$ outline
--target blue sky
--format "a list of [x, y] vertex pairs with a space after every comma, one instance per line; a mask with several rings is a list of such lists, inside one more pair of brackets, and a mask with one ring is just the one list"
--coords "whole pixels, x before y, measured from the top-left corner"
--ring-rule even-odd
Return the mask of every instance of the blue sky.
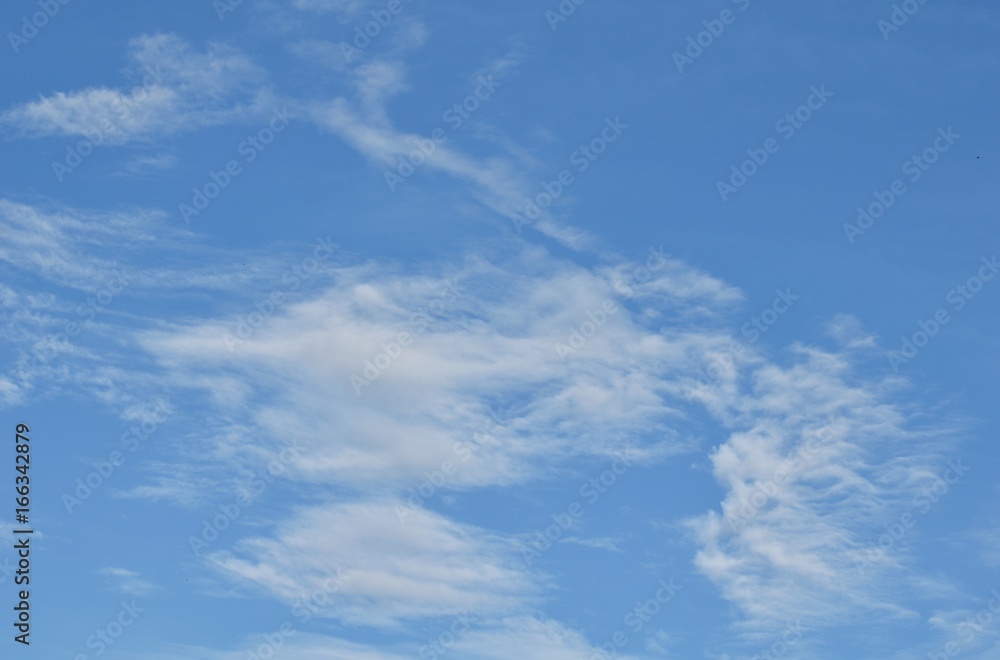
[[[998, 8], [976, 0], [805, 4], [786, 1], [429, 3], [418, 0], [262, 0], [150, 3], [41, 1], [5, 5], [0, 168], [0, 418], [31, 427], [33, 552], [31, 648], [4, 637], [4, 657], [153, 659], [650, 658], [995, 658], [1000, 656], [1000, 560], [995, 407], [1000, 288], [996, 228]], [[14, 505], [1, 512], [0, 592], [13, 605]]]

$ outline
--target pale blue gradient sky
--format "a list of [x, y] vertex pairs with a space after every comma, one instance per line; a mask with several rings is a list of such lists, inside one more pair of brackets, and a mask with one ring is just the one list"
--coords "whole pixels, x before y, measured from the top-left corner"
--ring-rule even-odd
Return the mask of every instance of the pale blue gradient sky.
[[[0, 394], [4, 424], [29, 423], [34, 434], [35, 629], [25, 657], [238, 660], [273, 643], [286, 658], [751, 658], [772, 647], [796, 658], [926, 658], [950, 648], [965, 658], [994, 658], [1000, 650], [991, 590], [1000, 589], [995, 434], [1000, 281], [995, 281], [996, 235], [998, 10], [985, 1], [926, 2], [890, 33], [893, 3], [611, 2], [558, 3], [331, 0], [246, 0], [225, 12], [208, 2], [131, 3], [61, 4], [38, 30], [24, 29], [41, 5], [16, 1], [0, 12], [6, 38], [0, 105], [0, 318], [3, 334]], [[145, 610], [107, 647], [96, 637], [133, 600]], [[877, 203], [889, 207], [859, 232], [844, 229]], [[13, 598], [12, 578], [0, 568], [3, 602]], [[546, 208], [520, 228], [529, 199]]]

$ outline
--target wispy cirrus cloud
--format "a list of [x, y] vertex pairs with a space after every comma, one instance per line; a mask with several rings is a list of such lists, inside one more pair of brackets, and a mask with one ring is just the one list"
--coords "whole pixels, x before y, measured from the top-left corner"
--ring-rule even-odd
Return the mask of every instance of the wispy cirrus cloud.
[[337, 14], [346, 19], [352, 18], [356, 16], [367, 7], [376, 5], [372, 0], [294, 0], [294, 5], [296, 9], [325, 13], [332, 13]]
[[[290, 428], [309, 451], [297, 465], [298, 477], [318, 482], [333, 481], [371, 489], [396, 488], [451, 459], [463, 462], [449, 483], [461, 487], [511, 483], [532, 478], [541, 457], [610, 456], [625, 450], [655, 460], [691, 449], [693, 440], [682, 431], [685, 418], [678, 380], [694, 378], [710, 351], [728, 340], [710, 326], [670, 335], [659, 332], [657, 305], [696, 306], [710, 303], [722, 284], [708, 277], [701, 288], [691, 289], [691, 272], [665, 271], [641, 301], [639, 314], [627, 310], [630, 304], [603, 275], [550, 259], [543, 249], [524, 248], [492, 263], [473, 255], [443, 278], [439, 275], [393, 272], [373, 264], [336, 270], [336, 284], [309, 301], [291, 306], [231, 352], [223, 338], [234, 331], [232, 325], [214, 321], [141, 335], [146, 351], [171, 367], [180, 381], [209, 385], [217, 377], [244, 379], [246, 372], [284, 374], [295, 363], [294, 377], [280, 376], [281, 391], [266, 394], [253, 388], [231, 404], [240, 408], [252, 404], [257, 411], [252, 421], [266, 435]], [[589, 315], [606, 319], [599, 331], [577, 348], [576, 336], [593, 324]], [[490, 407], [505, 409], [505, 421], [484, 433]], [[446, 305], [437, 300], [449, 281], [457, 283], [458, 295]], [[412, 345], [392, 347], [402, 331], [411, 335]], [[607, 302], [620, 311], [603, 311]]]
[[[447, 143], [434, 144], [433, 151], [424, 146], [430, 141], [429, 136], [405, 132], [394, 127], [387, 109], [387, 101], [409, 89], [405, 66], [400, 60], [389, 58], [376, 58], [359, 65], [352, 72], [355, 94], [353, 99], [342, 97], [310, 103], [307, 108], [308, 115], [319, 125], [335, 134], [386, 172], [394, 172], [400, 158], [419, 151], [424, 152], [423, 167], [446, 174], [471, 186], [473, 193], [480, 202], [506, 219], [513, 214], [523, 212], [525, 201], [537, 195], [536, 182], [523, 173], [523, 160], [505, 154], [483, 157], [472, 156]], [[545, 235], [575, 250], [593, 249], [596, 245], [587, 232], [560, 222], [550, 212], [545, 212], [531, 225]], [[488, 72], [500, 77], [524, 61], [525, 48], [517, 44], [507, 55], [492, 62], [497, 71]]]
[[400, 525], [394, 512], [398, 502], [331, 503], [303, 509], [279, 524], [274, 536], [244, 538], [232, 550], [209, 555], [208, 561], [243, 584], [254, 584], [291, 605], [326, 577], [334, 574], [340, 582], [336, 597], [320, 609], [319, 615], [355, 626], [397, 627], [400, 622], [451, 616], [472, 611], [482, 615], [521, 610], [536, 596], [537, 586], [527, 575], [513, 568], [517, 547], [486, 530], [464, 525], [429, 511], [416, 511], [406, 525]]
[[[697, 372], [735, 339], [722, 322], [741, 296], [722, 282], [676, 262], [626, 299], [613, 284], [630, 271], [624, 263], [586, 270], [554, 258], [540, 248], [522, 247], [495, 263], [471, 256], [449, 274], [464, 289], [451, 308], [438, 314], [359, 396], [349, 378], [407, 327], [410, 313], [444, 286], [443, 279], [412, 273], [405, 278], [372, 264], [338, 271], [336, 284], [311, 300], [291, 307], [239, 348], [237, 358], [222, 349], [223, 325], [212, 323], [145, 335], [144, 349], [171, 365], [178, 380], [210, 384], [215, 374], [272, 373], [267, 398], [251, 393], [236, 405], [256, 411], [252, 422], [262, 437], [291, 433], [308, 449], [289, 478], [322, 487], [350, 485], [357, 493], [396, 493], [456, 456], [455, 445], [464, 443], [470, 455], [446, 481], [446, 492], [537, 481], [544, 475], [533, 467], [541, 462], [549, 472], [578, 456], [601, 457], [623, 450], [646, 465], [696, 448], [697, 436], [684, 433], [686, 422], [705, 409], [729, 436], [711, 455], [713, 470], [725, 493], [720, 510], [689, 521], [698, 567], [741, 612], [741, 626], [750, 642], [764, 640], [774, 626], [802, 616], [832, 627], [862, 616], [893, 618], [914, 616], [903, 604], [892, 560], [860, 576], [856, 561], [870, 535], [926, 483], [956, 429], [915, 427], [898, 399], [900, 380], [867, 380], [855, 373], [856, 346], [844, 353], [796, 344], [788, 352], [789, 364], [777, 365], [749, 348], [713, 384], [699, 386]], [[300, 543], [256, 538], [247, 547], [258, 564], [227, 560], [226, 569], [248, 579], [267, 574], [275, 591], [283, 582], [279, 548]], [[561, 355], [556, 347], [609, 298], [621, 305], [572, 355]], [[778, 469], [791, 475], [755, 514], [740, 521], [738, 507]], [[484, 434], [476, 424], [488, 415], [487, 404], [508, 410], [504, 423]], [[383, 507], [388, 524], [401, 524], [391, 507]], [[802, 446], [818, 447], [801, 461]], [[598, 540], [601, 548], [616, 550], [616, 544]]]
[[175, 155], [171, 153], [161, 153], [153, 155], [137, 155], [130, 159], [119, 173], [121, 175], [137, 177], [163, 173], [176, 167], [179, 162], [179, 158]]
[[[308, 484], [314, 498], [351, 492], [351, 504], [301, 504], [292, 518], [274, 524], [262, 509], [251, 535], [236, 534], [208, 563], [221, 575], [287, 602], [323, 571], [339, 565], [352, 578], [327, 617], [354, 625], [402, 628], [467, 609], [495, 622], [533, 612], [546, 590], [546, 578], [511, 567], [518, 539], [448, 517], [432, 506], [410, 510], [403, 524], [394, 505], [405, 490], [449, 460], [460, 464], [440, 488], [449, 493], [539, 481], [554, 473], [568, 473], [573, 460], [600, 460], [621, 451], [645, 466], [697, 449], [704, 442], [690, 421], [706, 410], [725, 432], [725, 441], [711, 453], [712, 472], [724, 491], [720, 509], [688, 521], [697, 567], [741, 613], [739, 621], [749, 643], [761, 640], [781, 620], [805, 616], [831, 627], [862, 616], [890, 619], [915, 616], [901, 601], [897, 578], [905, 556], [857, 574], [855, 559], [871, 536], [933, 473], [954, 428], [916, 429], [898, 398], [903, 381], [865, 379], [856, 372], [868, 344], [851, 338], [867, 335], [852, 322], [837, 320], [842, 350], [793, 344], [780, 365], [749, 347], [706, 388], [697, 375], [736, 339], [729, 319], [742, 302], [739, 290], [676, 259], [666, 259], [643, 285], [622, 286], [635, 268], [619, 260], [587, 268], [537, 247], [514, 242], [496, 247], [490, 259], [474, 250], [452, 263], [410, 267], [374, 262], [335, 266], [314, 290], [273, 312], [252, 335], [230, 351], [223, 337], [234, 330], [236, 319], [214, 313], [136, 330], [133, 350], [158, 366], [129, 381], [128, 368], [110, 353], [92, 371], [131, 386], [184, 392], [191, 418], [205, 419], [187, 442], [151, 457], [148, 483], [126, 494], [190, 506], [239, 488], [238, 474], [266, 461], [270, 450], [292, 435], [305, 450], [280, 479], [287, 484]], [[126, 215], [89, 224], [68, 211], [55, 215], [8, 203], [18, 253], [3, 253], [22, 270], [61, 273], [52, 263], [90, 264], [88, 255], [123, 255], [156, 231]], [[57, 253], [57, 263], [33, 255], [42, 235], [76, 234], [80, 240], [57, 239], [56, 245], [84, 245], [105, 232], [107, 250]], [[739, 520], [739, 507], [779, 468], [790, 477], [752, 516]], [[429, 539], [452, 554], [449, 575], [435, 573], [422, 545]], [[396, 353], [358, 393], [353, 378], [382, 352]], [[144, 276], [144, 286], [177, 292], [178, 282], [165, 273]], [[553, 654], [584, 647], [573, 632], [559, 632]], [[407, 330], [414, 341], [397, 353], [386, 348]], [[617, 549], [598, 530], [587, 529], [597, 540], [572, 540]], [[490, 410], [503, 409], [503, 422], [483, 430]], [[802, 446], [818, 439], [817, 450], [800, 461]], [[66, 270], [62, 279], [83, 278], [86, 272]], [[445, 305], [440, 293], [451, 285], [454, 294]], [[359, 547], [383, 548], [362, 559]], [[474, 634], [493, 629], [483, 622]]]
[[[541, 617], [523, 616], [481, 621], [478, 630], [462, 632], [458, 637], [449, 633], [450, 620], [442, 620], [445, 645], [431, 646], [436, 640], [385, 642], [377, 644], [354, 641], [345, 637], [297, 631], [282, 642], [282, 652], [300, 660], [404, 660], [419, 656], [422, 650], [424, 657], [443, 657], [442, 653], [452, 653], [471, 660], [497, 660], [515, 655], [528, 660], [575, 660], [599, 656], [601, 651], [589, 643], [581, 633], [556, 621]], [[187, 645], [172, 645], [172, 650], [160, 652], [145, 652], [140, 660], [244, 660], [248, 650], [259, 648], [261, 636], [247, 638], [245, 649], [228, 651]], [[636, 660], [637, 656], [618, 652], [615, 657], [621, 660]], [[126, 653], [123, 658], [133, 658]]]
[[130, 43], [125, 77], [133, 87], [92, 87], [73, 92], [59, 92], [14, 107], [0, 113], [0, 125], [9, 133], [22, 137], [73, 136], [85, 137], [97, 131], [102, 136], [98, 143], [119, 144], [150, 141], [155, 138], [267, 115], [273, 104], [267, 81], [267, 74], [235, 47], [213, 43], [203, 51], [198, 51], [182, 38], [172, 34], [152, 34], [134, 38]]
[[696, 567], [719, 587], [724, 597], [741, 609], [740, 627], [750, 639], [763, 640], [772, 630], [800, 617], [814, 626], [828, 628], [875, 619], [915, 618], [917, 613], [903, 604], [911, 591], [925, 588], [899, 581], [902, 555], [868, 567], [861, 561], [869, 548], [868, 540], [885, 532], [882, 526], [910, 508], [913, 496], [933, 480], [936, 466], [944, 465], [944, 452], [957, 441], [959, 425], [942, 422], [940, 426], [924, 425], [896, 398], [900, 383], [891, 379], [869, 381], [855, 374], [848, 356], [811, 347], [796, 346], [797, 361], [785, 367], [767, 363], [754, 370], [748, 388], [738, 387], [739, 374], [702, 396], [731, 430], [728, 439], [713, 451], [711, 461], [715, 478], [727, 491], [720, 508], [688, 522], [699, 546]]
[[141, 596], [146, 595], [157, 589], [154, 584], [141, 578], [139, 573], [135, 571], [118, 567], [106, 567], [98, 570], [98, 574], [105, 578], [112, 587], [121, 592], [127, 595], [134, 596]]

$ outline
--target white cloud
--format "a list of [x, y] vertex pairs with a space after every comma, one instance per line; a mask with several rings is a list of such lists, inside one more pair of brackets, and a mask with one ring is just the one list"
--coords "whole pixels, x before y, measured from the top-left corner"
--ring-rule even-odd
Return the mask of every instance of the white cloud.
[[376, 4], [371, 0], [294, 0], [294, 5], [297, 9], [318, 12], [338, 14], [342, 18], [346, 20], [357, 16], [363, 9]]
[[424, 23], [409, 16], [402, 16], [396, 20], [394, 26], [395, 28], [391, 35], [391, 43], [393, 47], [392, 53], [404, 53], [408, 51], [414, 50], [424, 45], [427, 40], [430, 32]]
[[[442, 652], [471, 660], [499, 660], [514, 657], [529, 660], [577, 660], [594, 656], [599, 650], [589, 645], [581, 634], [555, 621], [527, 616], [483, 621], [477, 629], [461, 631], [457, 636], [445, 636], [446, 640], [455, 639], [453, 643], [435, 648], [429, 644], [385, 643], [377, 645], [355, 642], [339, 637], [296, 631], [283, 642], [280, 656], [302, 660], [405, 660], [417, 657], [441, 657]], [[247, 637], [242, 650], [225, 651], [182, 645], [172, 645], [171, 650], [160, 652], [146, 651], [134, 660], [245, 660], [248, 650], [257, 650], [263, 639], [262, 635]], [[618, 653], [615, 657], [620, 660], [635, 660], [634, 655]], [[440, 632], [445, 633], [448, 629], [446, 622]], [[123, 658], [133, 658], [126, 653]]]
[[[790, 365], [772, 364], [748, 347], [709, 387], [695, 388], [696, 374], [735, 339], [717, 327], [741, 294], [717, 279], [672, 259], [627, 296], [615, 284], [635, 271], [621, 262], [589, 269], [555, 258], [541, 248], [520, 245], [489, 262], [471, 253], [450, 266], [407, 271], [375, 263], [333, 268], [321, 289], [279, 309], [231, 354], [222, 337], [235, 331], [233, 317], [169, 324], [136, 335], [141, 345], [166, 371], [144, 376], [168, 387], [211, 392], [212, 422], [201, 435], [202, 464], [182, 456], [187, 472], [174, 471], [167, 456], [158, 465], [159, 475], [188, 475], [180, 490], [161, 478], [129, 491], [132, 496], [167, 498], [232, 484], [212, 472], [224, 458], [227, 470], [246, 469], [282, 437], [295, 436], [307, 450], [285, 477], [311, 483], [323, 494], [331, 487], [353, 489], [362, 508], [380, 506], [364, 497], [395, 497], [447, 461], [461, 463], [442, 488], [442, 495], [479, 487], [529, 482], [572, 457], [605, 458], [620, 450], [648, 463], [696, 448], [699, 438], [685, 430], [701, 404], [728, 430], [729, 437], [712, 455], [713, 472], [726, 492], [721, 508], [690, 522], [698, 544], [697, 565], [744, 614], [749, 630], [765, 629], [781, 619], [810, 615], [834, 622], [851, 615], [912, 616], [899, 602], [891, 580], [907, 558], [896, 554], [859, 576], [854, 563], [867, 537], [933, 474], [943, 438], [909, 430], [906, 413], [893, 404], [901, 382], [860, 380], [848, 356], [795, 344]], [[24, 268], [69, 281], [93, 280], [100, 260], [81, 259], [70, 247], [102, 240], [128, 249], [155, 234], [126, 213], [88, 223], [72, 213], [46, 213], [5, 201], [0, 210], [14, 231], [0, 256]], [[276, 559], [287, 544], [314, 542], [285, 527], [276, 539], [258, 538], [221, 564], [281, 595], [305, 583]], [[407, 574], [400, 569], [383, 585], [399, 605], [365, 609], [379, 580], [372, 581], [336, 616], [385, 624], [420, 615], [425, 603], [398, 590]], [[728, 525], [756, 484], [794, 461], [799, 447], [826, 428], [830, 432], [815, 457], [795, 469], [791, 481], [743, 526]], [[529, 590], [503, 597], [470, 582], [445, 592], [440, 613], [466, 606], [514, 606]], [[414, 339], [358, 396], [351, 381], [404, 330]], [[563, 356], [556, 351], [611, 298], [618, 305], [583, 344]], [[434, 518], [442, 537], [466, 533], [459, 523]], [[496, 559], [505, 552], [485, 536], [472, 545]], [[502, 426], [484, 429], [489, 408], [506, 410]], [[165, 272], [155, 278], [166, 291], [178, 285]], [[391, 511], [386, 522], [405, 534], [405, 525]], [[334, 549], [331, 559], [347, 557], [348, 548]], [[412, 313], [428, 310], [416, 326]], [[455, 447], [470, 449], [464, 462]]]
[[[900, 381], [866, 381], [855, 375], [853, 337], [865, 336], [855, 324], [839, 319], [845, 355], [795, 344], [789, 365], [772, 364], [749, 348], [703, 390], [693, 388], [696, 373], [734, 340], [717, 326], [741, 295], [737, 289], [673, 259], [625, 296], [616, 283], [635, 271], [621, 262], [586, 269], [523, 244], [490, 262], [470, 253], [451, 266], [408, 271], [373, 263], [333, 269], [324, 288], [280, 309], [231, 354], [222, 338], [235, 330], [230, 317], [163, 325], [138, 335], [139, 342], [169, 373], [145, 376], [167, 386], [212, 391], [213, 424], [202, 437], [206, 462], [177, 473], [168, 461], [157, 463], [160, 474], [189, 475], [180, 490], [163, 479], [134, 488], [131, 496], [170, 498], [228, 483], [211, 472], [222, 456], [251, 465], [275, 439], [294, 435], [307, 450], [286, 477], [326, 488], [352, 489], [360, 499], [354, 504], [302, 510], [273, 537], [259, 536], [240, 542], [231, 554], [215, 555], [216, 564], [237, 578], [256, 583], [281, 599], [294, 598], [321, 569], [340, 564], [351, 578], [330, 617], [382, 626], [463, 610], [512, 615], [539, 595], [529, 577], [508, 566], [509, 541], [418, 508], [402, 524], [389, 502], [426, 473], [458, 458], [457, 442], [472, 450], [443, 488], [444, 492], [526, 482], [578, 455], [599, 458], [627, 450], [635, 460], [651, 462], [698, 446], [683, 430], [700, 403], [728, 430], [729, 438], [711, 454], [713, 473], [726, 492], [722, 507], [690, 522], [698, 548], [696, 565], [742, 613], [748, 639], [786, 620], [805, 617], [834, 624], [862, 616], [911, 617], [894, 586], [907, 557], [897, 553], [859, 574], [855, 562], [867, 541], [932, 474], [946, 435], [912, 431], [904, 410], [895, 405]], [[95, 282], [108, 257], [81, 258], [80, 247], [102, 243], [103, 254], [132, 250], [156, 237], [155, 224], [126, 214], [85, 217], [71, 211], [47, 212], [3, 200], [0, 215], [12, 230], [0, 257], [26, 271], [43, 273], [62, 282]], [[497, 589], [463, 568], [446, 580], [430, 570], [413, 533], [454, 549], [453, 566], [484, 568], [510, 589]], [[407, 329], [414, 339], [359, 396], [349, 380]], [[792, 477], [744, 524], [730, 526], [744, 501], [782, 466]], [[610, 298], [618, 305], [583, 344], [565, 356], [556, 351]], [[811, 437], [824, 439], [814, 456], [795, 467], [796, 455]], [[488, 406], [508, 411], [501, 427], [484, 430]], [[181, 282], [164, 273], [144, 283], [169, 290]], [[411, 314], [427, 308], [426, 332], [417, 332]], [[338, 540], [308, 530], [357, 529]], [[381, 544], [384, 549], [360, 562], [358, 547]], [[315, 554], [319, 563], [294, 565], [286, 558]]]
[[798, 360], [790, 366], [762, 365], [754, 370], [748, 392], [735, 387], [734, 380], [720, 384], [704, 399], [732, 428], [729, 438], [711, 455], [714, 474], [727, 493], [720, 512], [713, 511], [690, 522], [699, 546], [695, 565], [742, 611], [747, 632], [766, 630], [800, 618], [825, 627], [875, 616], [914, 617], [915, 613], [898, 604], [908, 588], [898, 581], [903, 555], [889, 552], [884, 561], [858, 566], [869, 548], [866, 541], [883, 533], [882, 524], [905, 512], [918, 488], [928, 482], [953, 429], [913, 428], [903, 409], [891, 404], [894, 382], [866, 382], [852, 375], [845, 357], [798, 346]]
[[845, 314], [837, 314], [828, 325], [827, 334], [847, 349], [877, 349], [877, 337], [872, 333], [865, 332], [859, 320], [855, 317]]
[[661, 630], [650, 634], [646, 639], [645, 644], [646, 651], [662, 656], [670, 656], [669, 647], [673, 646], [679, 641], [676, 637], [672, 636]]
[[[387, 100], [409, 89], [404, 63], [395, 59], [377, 58], [360, 65], [352, 72], [357, 99], [353, 102], [342, 97], [310, 103], [307, 112], [317, 124], [332, 132], [378, 166], [395, 175], [399, 159], [420, 151], [420, 145], [429, 142], [429, 136], [398, 131], [393, 125], [387, 111]], [[498, 155], [478, 158], [463, 153], [448, 143], [436, 144], [432, 153], [419, 159], [421, 167], [441, 172], [472, 185], [474, 194], [481, 203], [507, 219], [514, 213], [523, 213], [524, 200], [538, 194], [536, 181], [523, 173], [523, 164], [520, 160]], [[596, 242], [586, 231], [562, 223], [546, 210], [530, 227], [574, 250], [592, 250]], [[492, 63], [497, 69], [489, 73], [499, 77], [521, 63], [525, 57], [523, 48], [515, 47], [508, 54]]]
[[127, 569], [116, 567], [106, 567], [98, 570], [98, 574], [106, 578], [111, 586], [117, 590], [127, 595], [134, 596], [140, 596], [148, 594], [158, 588], [155, 585], [141, 578], [138, 572]]
[[103, 248], [132, 247], [152, 239], [148, 231], [152, 221], [158, 218], [159, 214], [138, 212], [132, 213], [86, 214], [69, 211], [45, 212], [31, 206], [0, 199], [0, 224], [4, 229], [5, 240], [0, 245], [0, 260], [16, 266], [23, 270], [45, 275], [60, 284], [82, 288], [95, 287], [105, 282], [118, 264], [114, 259], [97, 257], [86, 259], [79, 258], [80, 253], [88, 247], [92, 249], [99, 245]]
[[355, 625], [395, 627], [401, 621], [458, 615], [467, 611], [500, 613], [524, 607], [536, 590], [528, 576], [515, 569], [516, 546], [487, 532], [426, 511], [414, 511], [403, 526], [396, 513], [401, 501], [334, 503], [305, 508], [279, 524], [275, 536], [247, 538], [238, 542], [233, 552], [211, 554], [210, 561], [220, 569], [259, 586], [290, 604], [305, 598], [325, 580], [334, 575], [341, 584], [321, 615]]
[[[512, 617], [498, 622], [495, 626], [472, 630], [459, 638], [452, 647], [456, 655], [483, 660], [505, 660], [511, 658], [523, 658], [527, 660], [577, 660], [600, 656], [600, 651], [590, 644], [583, 635], [558, 622], [530, 617]], [[617, 653], [615, 657], [624, 660], [635, 657], [628, 654]]]
[[[198, 235], [169, 225], [162, 212], [131, 208], [103, 213], [49, 205], [31, 205], [0, 198], [0, 231], [6, 239], [0, 244], [0, 264], [7, 268], [4, 287], [0, 291], [0, 327], [10, 349], [20, 349], [8, 374], [0, 378], [0, 404], [13, 406], [40, 380], [55, 386], [72, 383], [108, 403], [129, 400], [139, 381], [148, 388], [150, 375], [134, 367], [120, 339], [122, 328], [149, 322], [144, 314], [134, 314], [134, 302], [157, 296], [199, 296], [209, 292], [219, 305], [246, 290], [272, 289], [291, 265], [302, 261], [303, 246], [234, 253], [206, 246]], [[32, 293], [41, 281], [46, 283], [45, 293]], [[214, 384], [224, 392], [218, 379]]]
[[559, 540], [560, 543], [569, 543], [597, 549], [601, 549], [613, 552], [623, 552], [620, 546], [623, 539], [607, 537], [590, 538], [570, 537], [564, 537]]
[[[450, 460], [460, 467], [448, 480], [448, 489], [520, 482], [534, 478], [541, 460], [580, 455], [603, 459], [618, 451], [632, 452], [637, 460], [656, 460], [693, 448], [694, 440], [682, 431], [685, 418], [678, 379], [691, 379], [707, 359], [706, 351], [728, 339], [708, 328], [666, 335], [648, 326], [644, 312], [633, 318], [627, 302], [601, 276], [564, 262], [553, 261], [538, 248], [526, 248], [500, 267], [472, 258], [448, 275], [460, 293], [454, 294], [441, 276], [385, 271], [374, 264], [336, 270], [337, 284], [311, 300], [289, 306], [229, 352], [223, 337], [236, 331], [231, 323], [214, 321], [140, 335], [148, 351], [172, 369], [178, 385], [216, 388], [214, 382], [238, 374], [270, 374], [267, 382], [281, 384], [277, 390], [256, 388], [230, 402], [235, 411], [249, 405], [256, 411], [251, 422], [267, 437], [292, 434], [308, 449], [297, 465], [297, 478], [369, 489], [400, 489]], [[364, 372], [385, 352], [399, 353], [369, 385]], [[572, 336], [602, 317], [606, 319], [599, 331], [576, 350]], [[682, 309], [684, 303], [663, 295], [643, 298], [643, 309], [660, 303]], [[488, 424], [489, 408], [506, 410], [502, 425]], [[391, 348], [401, 331], [411, 334], [411, 346]], [[651, 291], [673, 291], [670, 284], [651, 284]], [[601, 310], [607, 300], [618, 306], [611, 314]]]
[[299, 41], [289, 45], [289, 50], [295, 55], [310, 62], [335, 71], [343, 71], [347, 69], [349, 64], [340, 44], [323, 40], [311, 39]]
[[[0, 262], [5, 262], [21, 273], [44, 279], [53, 285], [93, 294], [120, 273], [126, 278], [128, 295], [155, 290], [159, 292], [198, 289], [239, 293], [247, 287], [273, 287], [293, 260], [302, 261], [298, 252], [309, 253], [301, 245], [274, 247], [268, 250], [233, 252], [206, 246], [202, 236], [176, 226], [163, 211], [129, 207], [112, 211], [93, 211], [41, 203], [34, 205], [0, 198], [0, 227], [5, 239], [0, 245]], [[52, 294], [44, 294], [53, 298], [49, 310], [72, 310], [80, 300], [70, 299], [69, 303]], [[22, 293], [21, 306], [30, 301], [36, 306], [42, 294]], [[149, 266], [150, 262], [160, 263], [166, 254], [171, 266]]]
[[262, 116], [271, 111], [274, 102], [267, 87], [266, 76], [246, 55], [228, 45], [212, 44], [203, 52], [196, 51], [184, 40], [174, 35], [158, 34], [138, 37], [130, 42], [129, 64], [125, 72], [134, 87], [123, 89], [97, 86], [70, 93], [58, 92], [0, 113], [0, 125], [27, 137], [56, 136], [91, 137], [98, 144], [122, 144], [134, 141], [147, 141], [159, 136], [191, 131], [210, 126]]
[[153, 155], [137, 155], [130, 159], [124, 166], [123, 170], [119, 174], [131, 176], [145, 176], [166, 171], [174, 168], [178, 165], [179, 161], [176, 155], [169, 153], [160, 153]]

